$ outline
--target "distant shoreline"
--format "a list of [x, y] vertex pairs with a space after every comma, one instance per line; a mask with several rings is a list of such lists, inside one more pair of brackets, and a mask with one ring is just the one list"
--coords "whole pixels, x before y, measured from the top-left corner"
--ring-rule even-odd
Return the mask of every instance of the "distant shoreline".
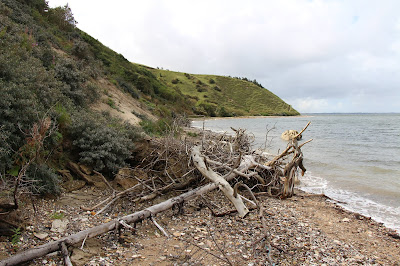
[[303, 117], [311, 117], [325, 115], [400, 115], [400, 113], [392, 112], [387, 112], [383, 113], [305, 113], [301, 115], [293, 116], [280, 116], [276, 115], [272, 116], [247, 116], [227, 117], [191, 117], [190, 120], [195, 121], [208, 120], [212, 120], [233, 119], [238, 119], [259, 118], [278, 118]]
[[296, 116], [246, 116], [228, 117], [198, 117], [190, 118], [190, 120], [194, 121], [211, 120], [215, 120], [234, 119], [242, 119], [261, 118], [279, 118], [302, 117], [312, 117], [312, 115], [300, 115]]

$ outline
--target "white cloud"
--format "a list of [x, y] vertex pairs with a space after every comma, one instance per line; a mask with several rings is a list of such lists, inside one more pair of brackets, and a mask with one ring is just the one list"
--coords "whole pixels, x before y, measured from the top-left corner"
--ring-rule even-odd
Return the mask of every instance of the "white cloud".
[[[177, 71], [242, 76], [257, 80], [294, 106], [298, 103], [299, 109], [332, 112], [336, 110], [351, 111], [368, 105], [353, 101], [359, 94], [367, 95], [362, 99], [367, 102], [381, 94], [392, 95], [385, 100], [398, 99], [400, 78], [397, 74], [400, 70], [400, 14], [400, 2], [396, 0], [376, 1], [365, 1], [291, 0], [271, 1], [253, 0], [245, 2], [234, 0], [213, 1], [209, 0], [197, 1], [171, 0], [138, 1], [116, 0], [111, 2], [102, 0], [94, 1], [69, 0], [70, 5], [80, 28], [87, 32], [132, 61], [153, 66], [158, 66]], [[380, 106], [376, 105], [378, 111], [400, 111], [400, 107], [396, 102]], [[50, 0], [50, 5], [64, 5], [67, 0]]]
[[329, 102], [325, 99], [315, 99], [308, 97], [306, 98], [298, 98], [291, 103], [293, 103], [293, 107], [302, 113], [308, 113], [325, 112], [330, 109]]

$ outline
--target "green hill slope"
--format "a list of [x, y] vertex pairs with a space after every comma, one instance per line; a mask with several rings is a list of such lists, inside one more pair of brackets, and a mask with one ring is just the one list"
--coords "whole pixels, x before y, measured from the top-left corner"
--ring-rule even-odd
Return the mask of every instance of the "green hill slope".
[[[65, 168], [69, 160], [91, 166], [96, 170], [110, 175], [132, 158], [133, 142], [138, 140], [138, 122], [144, 119], [144, 128], [154, 129], [154, 125], [166, 128], [178, 114], [202, 114], [210, 116], [263, 115], [281, 114], [286, 115], [294, 115], [298, 113], [270, 92], [250, 82], [231, 78], [201, 75], [194, 75], [158, 70], [131, 63], [121, 55], [105, 46], [89, 35], [77, 28], [72, 12], [68, 6], [53, 8], [49, 8], [46, 0], [0, 0], [0, 179], [9, 184], [14, 183], [17, 177], [28, 183], [30, 188], [34, 193], [57, 192], [60, 177], [55, 170]], [[156, 123], [152, 122], [158, 118], [162, 118]]]
[[158, 69], [150, 69], [161, 82], [174, 89], [190, 100], [193, 112], [197, 114], [201, 114], [209, 116], [239, 116], [250, 115], [254, 116], [263, 115], [299, 115], [299, 113], [273, 93], [268, 90], [263, 88], [259, 83], [232, 77], [209, 75], [197, 75], [170, 71]]

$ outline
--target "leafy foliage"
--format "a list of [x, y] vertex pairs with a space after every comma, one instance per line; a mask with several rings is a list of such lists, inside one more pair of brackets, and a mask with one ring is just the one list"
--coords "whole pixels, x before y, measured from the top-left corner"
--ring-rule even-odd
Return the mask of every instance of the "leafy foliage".
[[18, 227], [12, 230], [13, 234], [11, 237], [11, 241], [12, 245], [18, 245], [19, 241], [20, 243], [21, 233], [21, 227]]
[[[113, 51], [76, 27], [77, 23], [69, 6], [50, 8], [45, 0], [1, 0], [0, 5], [0, 95], [0, 174], [11, 179], [21, 166], [21, 149], [26, 147], [28, 133], [45, 117], [51, 120], [54, 130], [44, 142], [39, 155], [26, 171], [28, 180], [34, 180], [31, 190], [40, 194], [58, 192], [58, 178], [53, 168], [63, 167], [60, 157], [78, 155], [80, 161], [104, 172], [111, 172], [122, 166], [131, 154], [133, 140], [138, 139], [137, 130], [107, 116], [88, 112], [89, 105], [99, 100], [102, 90], [101, 85], [103, 80], [111, 82], [121, 90], [130, 94], [161, 119], [156, 122], [144, 120], [142, 126], [146, 132], [157, 135], [176, 130], [175, 114], [195, 113], [210, 116], [232, 116], [246, 114], [298, 114], [292, 108], [267, 90], [262, 90], [256, 81], [237, 80], [224, 77], [186, 74], [155, 69], [129, 62], [124, 56]], [[114, 102], [110, 101], [110, 105], [116, 107]]]
[[57, 7], [49, 10], [48, 18], [49, 22], [56, 24], [61, 30], [70, 31], [72, 31], [75, 27], [77, 23], [68, 4], [62, 7]]
[[133, 140], [137, 138], [138, 136], [133, 128], [127, 124], [122, 125], [117, 121], [113, 121], [114, 123], [107, 123], [106, 118], [98, 114], [84, 113], [79, 115], [75, 115], [69, 129], [71, 139], [73, 140], [73, 144], [79, 155], [80, 162], [92, 166], [99, 171], [112, 172], [125, 165], [125, 160], [130, 157], [133, 147]]
[[26, 174], [27, 176], [27, 180], [33, 184], [30, 187], [31, 191], [36, 194], [51, 194], [56, 195], [60, 193], [59, 185], [60, 181], [59, 177], [48, 165], [44, 164], [33, 164], [29, 166]]
[[[131, 154], [132, 140], [137, 137], [136, 130], [127, 127], [122, 122], [102, 117], [89, 119], [86, 108], [92, 103], [99, 99], [99, 89], [95, 80], [100, 74], [120, 77], [122, 88], [138, 98], [139, 94], [134, 84], [137, 80], [127, 80], [135, 76], [139, 70], [119, 55], [95, 41], [76, 28], [76, 22], [69, 6], [49, 8], [45, 0], [5, 0], [0, 2], [0, 92], [2, 96], [0, 100], [0, 175], [13, 179], [21, 167], [29, 161], [29, 166], [23, 181], [29, 183], [29, 189], [36, 194], [59, 193], [59, 179], [53, 168], [59, 162], [57, 157], [64, 156], [63, 151], [70, 155], [71, 143], [80, 156], [80, 160], [88, 164], [93, 164], [98, 170], [111, 171], [122, 165]], [[49, 117], [55, 128], [54, 132], [45, 140], [40, 150], [40, 156], [29, 156], [28, 133], [38, 124], [41, 117]], [[105, 53], [114, 64], [109, 67], [103, 63]], [[143, 76], [153, 79], [153, 73], [141, 70]], [[153, 92], [155, 83], [161, 86], [155, 79], [148, 82]], [[94, 53], [99, 46], [102, 51], [97, 58]], [[124, 66], [120, 67], [122, 61]]]
[[152, 136], [159, 136], [166, 135], [171, 127], [172, 120], [163, 118], [156, 121], [155, 122], [151, 120], [145, 119], [140, 122], [140, 124], [145, 133]]
[[257, 82], [257, 80], [256, 79], [252, 80], [245, 77], [233, 77], [233, 78], [246, 81], [249, 82], [250, 82], [261, 88], [264, 88], [261, 83]]

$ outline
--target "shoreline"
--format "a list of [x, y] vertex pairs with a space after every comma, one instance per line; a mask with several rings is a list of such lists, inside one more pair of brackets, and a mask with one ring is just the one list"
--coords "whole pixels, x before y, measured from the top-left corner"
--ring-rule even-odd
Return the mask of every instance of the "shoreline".
[[[381, 224], [387, 228], [389, 230], [395, 231], [394, 232], [394, 234], [400, 235], [400, 229], [397, 229], [397, 227], [391, 227], [387, 225], [384, 221], [377, 221], [376, 218], [363, 214], [354, 207], [351, 207], [350, 203], [345, 201], [341, 201], [340, 199], [336, 199], [332, 198], [324, 193], [314, 193], [310, 191], [302, 190], [302, 188], [297, 186], [296, 185], [296, 189], [304, 193], [312, 195], [322, 195], [345, 210], [359, 216], [363, 216], [369, 219], [373, 220], [377, 223]], [[203, 131], [202, 127], [198, 127], [190, 126], [190, 129], [193, 129], [195, 132], [200, 133]], [[211, 129], [205, 129], [203, 130], [217, 135], [224, 133], [210, 130]], [[272, 156], [276, 156], [278, 154], [268, 154]]]
[[281, 118], [306, 117], [314, 117], [311, 115], [300, 115], [296, 116], [246, 116], [228, 117], [200, 117], [188, 118], [192, 121], [196, 121], [211, 120], [215, 120], [234, 119], [241, 119], [260, 118]]
[[[259, 210], [253, 208], [245, 218], [239, 218], [235, 212], [216, 217], [203, 202], [210, 202], [215, 212], [223, 213], [232, 209], [231, 204], [219, 190], [212, 191], [198, 198], [185, 202], [183, 214], [172, 209], [158, 214], [155, 218], [169, 236], [164, 236], [150, 220], [145, 220], [132, 231], [126, 228], [119, 235], [111, 232], [87, 240], [82, 251], [80, 243], [70, 248], [74, 265], [168, 265], [200, 262], [205, 265], [227, 265], [219, 257], [228, 256], [234, 265], [263, 265], [269, 260], [273, 263], [281, 265], [354, 265], [358, 264], [395, 265], [400, 261], [400, 236], [393, 230], [370, 218], [345, 209], [324, 194], [312, 194], [296, 188], [294, 196], [283, 200], [260, 193], [256, 197], [262, 209], [265, 225], [260, 222]], [[27, 217], [27, 229], [23, 231], [19, 250], [30, 248], [97, 225], [139, 210], [143, 210], [157, 202], [176, 196], [176, 191], [165, 194], [154, 200], [150, 200], [140, 203], [135, 203], [129, 198], [124, 198], [108, 212], [95, 216], [91, 211], [82, 211], [79, 206], [92, 206], [110, 193], [93, 186], [86, 186], [78, 190], [63, 194], [57, 199], [40, 199], [35, 203], [36, 209], [27, 208], [22, 215]], [[68, 224], [66, 231], [56, 232], [51, 230], [53, 217], [56, 210], [61, 211]], [[18, 252], [8, 239], [1, 239], [0, 244], [0, 260]], [[53, 254], [35, 260], [31, 265], [60, 265], [63, 257]], [[191, 127], [189, 131], [198, 132], [203, 130]], [[48, 235], [41, 240], [38, 233]], [[219, 256], [210, 256], [210, 252]]]
[[[283, 200], [262, 195], [257, 196], [258, 202], [263, 205], [266, 226], [268, 230], [266, 237], [261, 225], [257, 210], [253, 210], [244, 218], [239, 218], [236, 212], [219, 217], [212, 216], [208, 208], [200, 207], [200, 199], [192, 199], [185, 204], [185, 212], [181, 215], [172, 210], [158, 214], [156, 219], [171, 236], [166, 238], [154, 225], [151, 221], [145, 221], [137, 226], [135, 232], [123, 230], [122, 241], [117, 240], [111, 232], [86, 241], [84, 250], [80, 250], [81, 242], [72, 248], [72, 261], [77, 265], [150, 265], [166, 265], [198, 259], [206, 265], [227, 265], [213, 256], [207, 256], [209, 251], [221, 256], [220, 250], [229, 256], [230, 260], [237, 265], [261, 265], [266, 261], [268, 253], [272, 262], [281, 265], [314, 265], [318, 264], [337, 265], [372, 265], [396, 265], [400, 260], [400, 237], [391, 230], [371, 219], [344, 209], [323, 195], [305, 193], [297, 189], [293, 197]], [[89, 212], [82, 212], [79, 207], [97, 200], [104, 192], [93, 187], [85, 187], [72, 193], [65, 193], [57, 200], [41, 200], [36, 203], [36, 217], [31, 210], [27, 210], [32, 223], [23, 234], [23, 241], [20, 245], [20, 250], [41, 244], [62, 237], [64, 233], [50, 231], [52, 219], [47, 218], [56, 209], [61, 209], [65, 215], [64, 219], [68, 221], [68, 233], [91, 227], [115, 217], [122, 216], [129, 209], [141, 209], [153, 204], [152, 201], [137, 205], [126, 199], [114, 208], [112, 217], [106, 214], [94, 216]], [[29, 265], [59, 265], [62, 261], [62, 256], [50, 255], [35, 260]], [[207, 199], [220, 205], [227, 201], [220, 191], [215, 190], [204, 195]], [[8, 257], [17, 251], [11, 249], [8, 241], [1, 240], [0, 245], [0, 260]], [[47, 238], [39, 239], [34, 235], [38, 232], [48, 234]], [[256, 241], [264, 238], [264, 244], [255, 244]], [[271, 248], [269, 253], [264, 248], [269, 244]], [[212, 231], [214, 235], [214, 240], [209, 238]], [[203, 256], [196, 257], [196, 252]], [[163, 196], [169, 198], [170, 194]]]

